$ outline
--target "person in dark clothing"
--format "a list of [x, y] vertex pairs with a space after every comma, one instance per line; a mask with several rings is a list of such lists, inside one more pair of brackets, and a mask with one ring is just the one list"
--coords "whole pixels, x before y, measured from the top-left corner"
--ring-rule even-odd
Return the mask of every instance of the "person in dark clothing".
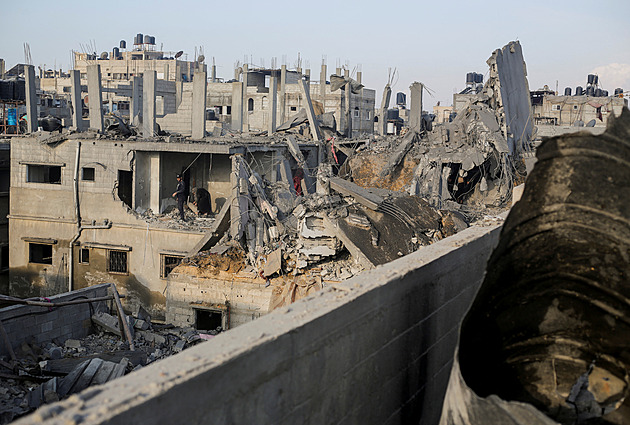
[[176, 191], [171, 195], [176, 198], [178, 205], [178, 209], [180, 213], [181, 220], [185, 221], [184, 208], [184, 203], [186, 199], [186, 189], [184, 181], [182, 179], [182, 175], [178, 174], [177, 179], [178, 182]]
[[192, 190], [195, 200], [195, 204], [197, 207], [199, 217], [200, 215], [206, 215], [211, 213], [211, 198], [209, 193], [206, 189], [202, 188], [193, 188]]

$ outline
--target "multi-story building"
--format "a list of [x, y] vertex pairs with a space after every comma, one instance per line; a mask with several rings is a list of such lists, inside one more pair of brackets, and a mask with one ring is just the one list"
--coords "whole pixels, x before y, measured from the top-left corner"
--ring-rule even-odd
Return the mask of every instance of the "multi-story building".
[[[10, 292], [17, 296], [46, 296], [105, 282], [114, 282], [127, 297], [125, 302], [130, 310], [140, 303], [156, 318], [165, 318], [165, 292], [168, 273], [212, 228], [212, 220], [182, 223], [167, 213], [176, 207], [172, 195], [177, 183], [175, 175], [182, 172], [189, 188], [205, 188], [211, 195], [213, 212], [218, 212], [229, 202], [238, 183], [232, 169], [235, 156], [244, 159], [250, 169], [268, 181], [275, 181], [278, 175], [278, 165], [287, 152], [284, 144], [221, 142], [174, 142], [95, 138], [85, 133], [77, 133], [49, 144], [32, 137], [13, 139], [11, 153], [11, 207], [9, 216], [10, 248]], [[318, 155], [309, 155], [312, 162]]]

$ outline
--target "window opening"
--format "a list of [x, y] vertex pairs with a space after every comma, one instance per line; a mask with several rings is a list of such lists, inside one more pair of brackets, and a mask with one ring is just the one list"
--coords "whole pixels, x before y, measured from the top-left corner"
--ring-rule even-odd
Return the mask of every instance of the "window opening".
[[208, 331], [213, 330], [217, 330], [217, 328], [222, 328], [222, 323], [223, 313], [220, 311], [210, 310], [194, 309], [195, 313], [195, 326], [197, 330], [204, 330]]
[[132, 193], [133, 175], [131, 171], [119, 170], [118, 173], [118, 196], [120, 200], [124, 203], [130, 208], [132, 208]]
[[81, 248], [79, 252], [79, 263], [82, 264], [89, 264], [89, 256], [90, 252], [88, 248]]
[[115, 273], [128, 273], [128, 268], [127, 264], [128, 260], [127, 255], [127, 251], [109, 250], [108, 253], [108, 272]]
[[179, 265], [183, 258], [182, 256], [178, 256], [166, 255], [163, 254], [161, 257], [161, 261], [162, 265], [161, 270], [161, 278], [165, 278], [171, 273], [173, 269]]
[[95, 179], [95, 169], [92, 167], [83, 167], [82, 170], [82, 180], [87, 181], [94, 181]]
[[48, 244], [29, 243], [29, 262], [39, 264], [52, 264], [52, 245]]
[[28, 164], [27, 167], [27, 182], [41, 183], [56, 184], [61, 184], [61, 166], [37, 165]]
[[0, 246], [0, 271], [7, 271], [9, 268], [9, 247], [7, 244]]

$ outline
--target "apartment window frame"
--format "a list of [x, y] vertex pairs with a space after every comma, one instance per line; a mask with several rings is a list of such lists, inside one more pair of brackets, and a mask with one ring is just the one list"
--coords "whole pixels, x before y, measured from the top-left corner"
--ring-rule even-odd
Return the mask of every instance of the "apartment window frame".
[[[54, 255], [53, 248], [53, 244], [48, 243], [32, 242], [28, 242], [28, 254], [29, 264], [49, 265], [53, 265], [53, 259]], [[36, 251], [41, 249], [41, 253]], [[46, 251], [45, 253], [44, 248]], [[49, 249], [49, 256], [48, 254]]]
[[[171, 273], [174, 268], [178, 266], [185, 257], [185, 255], [176, 253], [162, 252], [164, 253], [160, 253], [160, 279], [167, 279], [169, 274]], [[174, 259], [180, 259], [176, 264], [173, 263], [167, 264]], [[169, 261], [166, 260], [169, 259]]]
[[90, 263], [90, 249], [88, 248], [83, 247], [79, 247], [78, 263], [81, 264], [85, 265], [89, 265]]
[[90, 182], [94, 182], [95, 180], [95, 167], [82, 167], [81, 172], [81, 180], [83, 181]]
[[[26, 171], [25, 175], [27, 183], [62, 185], [63, 183], [63, 169], [66, 164], [52, 163], [44, 163], [20, 162], [21, 165], [26, 165]], [[51, 175], [53, 169], [55, 174]], [[58, 179], [56, 178], [58, 171]]]
[[[106, 253], [107, 261], [107, 272], [111, 274], [128, 275], [129, 273], [129, 259], [128, 250], [111, 249], [107, 249]], [[124, 268], [122, 267], [124, 263]]]

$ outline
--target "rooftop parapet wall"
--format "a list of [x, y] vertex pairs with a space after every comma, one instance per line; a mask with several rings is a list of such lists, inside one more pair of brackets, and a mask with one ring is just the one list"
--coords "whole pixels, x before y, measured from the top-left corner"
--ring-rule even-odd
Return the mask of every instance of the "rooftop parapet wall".
[[207, 423], [305, 424], [336, 423], [437, 423], [450, 372], [460, 321], [471, 302], [482, 279], [487, 259], [498, 239], [499, 225], [473, 227], [407, 256], [340, 284], [331, 286], [303, 300], [218, 336], [209, 341], [118, 380], [113, 384], [86, 391], [78, 396], [40, 409], [32, 415], [17, 421], [16, 425], [33, 423], [64, 424], [70, 421], [95, 424], [134, 423], [140, 424]]

